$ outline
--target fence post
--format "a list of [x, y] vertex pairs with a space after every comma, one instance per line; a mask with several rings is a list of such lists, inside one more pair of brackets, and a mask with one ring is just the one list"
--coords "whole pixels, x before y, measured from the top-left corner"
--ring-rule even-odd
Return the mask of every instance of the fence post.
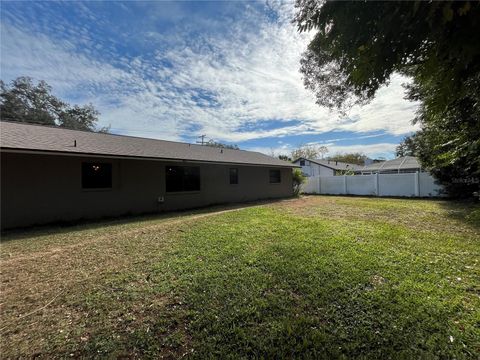
[[374, 181], [375, 185], [375, 192], [376, 196], [379, 196], [380, 193], [379, 188], [379, 173], [375, 173]]
[[344, 185], [344, 191], [345, 195], [348, 194], [347, 187], [347, 176], [345, 175], [343, 175]]
[[418, 197], [420, 196], [420, 188], [419, 177], [419, 173], [417, 170], [414, 175], [414, 182], [415, 196]]

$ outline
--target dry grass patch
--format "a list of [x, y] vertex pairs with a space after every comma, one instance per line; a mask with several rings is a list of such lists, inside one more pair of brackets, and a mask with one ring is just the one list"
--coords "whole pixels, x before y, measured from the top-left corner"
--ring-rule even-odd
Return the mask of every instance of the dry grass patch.
[[[189, 224], [205, 217], [221, 214], [227, 211], [236, 211], [236, 207], [219, 210], [213, 213], [201, 211], [170, 216], [140, 218], [135, 222], [107, 222], [103, 228], [97, 224], [87, 224], [72, 228], [42, 228], [27, 232], [15, 232], [3, 239], [0, 291], [2, 295], [1, 314], [2, 323], [0, 330], [5, 357], [15, 357], [19, 354], [48, 357], [61, 354], [79, 356], [90, 352], [92, 336], [109, 338], [108, 333], [115, 334], [116, 339], [105, 339], [102, 346], [111, 341], [111, 351], [118, 351], [118, 356], [125, 356], [129, 350], [122, 342], [129, 343], [124, 337], [132, 337], [132, 330], [149, 333], [153, 331], [158, 321], [157, 315], [167, 313], [170, 307], [178, 308], [177, 300], [162, 292], [152, 291], [151, 275], [150, 270], [153, 264], [159, 263], [181, 233], [187, 231]], [[179, 323], [177, 328], [162, 329], [157, 336], [165, 338], [165, 344], [158, 346], [159, 352], [168, 357], [187, 351], [187, 336], [183, 325]], [[173, 335], [176, 339], [170, 351], [168, 343]], [[165, 319], [166, 324], [173, 319]]]
[[321, 216], [331, 219], [374, 221], [385, 222], [400, 225], [421, 231], [431, 231], [436, 232], [440, 230], [448, 232], [463, 233], [472, 235], [478, 233], [480, 226], [480, 210], [474, 203], [439, 200], [434, 199], [430, 200], [385, 198], [322, 196], [309, 195], [303, 196], [298, 200], [275, 205], [295, 215], [317, 217]]

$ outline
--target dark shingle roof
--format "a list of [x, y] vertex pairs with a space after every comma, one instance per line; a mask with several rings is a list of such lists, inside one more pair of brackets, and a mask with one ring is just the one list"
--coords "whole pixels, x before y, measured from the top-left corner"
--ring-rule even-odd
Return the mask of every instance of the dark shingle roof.
[[0, 148], [5, 149], [90, 155], [130, 157], [208, 162], [253, 165], [262, 165], [276, 167], [297, 167], [296, 165], [266, 155], [261, 153], [241, 150], [223, 149], [206, 146], [184, 143], [144, 138], [80, 131], [54, 127], [2, 121], [0, 125]]

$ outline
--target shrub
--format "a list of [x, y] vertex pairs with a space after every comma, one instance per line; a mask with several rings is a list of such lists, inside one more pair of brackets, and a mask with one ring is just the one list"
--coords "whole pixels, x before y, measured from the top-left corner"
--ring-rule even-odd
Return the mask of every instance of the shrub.
[[298, 196], [300, 192], [301, 186], [306, 180], [306, 178], [305, 176], [299, 168], [293, 170], [293, 185], [294, 195], [297, 196]]

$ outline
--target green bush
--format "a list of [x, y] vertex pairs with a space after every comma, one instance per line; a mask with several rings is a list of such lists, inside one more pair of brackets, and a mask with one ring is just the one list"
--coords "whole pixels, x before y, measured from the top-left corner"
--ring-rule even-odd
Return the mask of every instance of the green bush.
[[300, 192], [301, 186], [306, 180], [306, 178], [303, 174], [301, 170], [301, 169], [297, 169], [299, 168], [293, 170], [293, 185], [294, 195], [297, 196], [298, 196]]

